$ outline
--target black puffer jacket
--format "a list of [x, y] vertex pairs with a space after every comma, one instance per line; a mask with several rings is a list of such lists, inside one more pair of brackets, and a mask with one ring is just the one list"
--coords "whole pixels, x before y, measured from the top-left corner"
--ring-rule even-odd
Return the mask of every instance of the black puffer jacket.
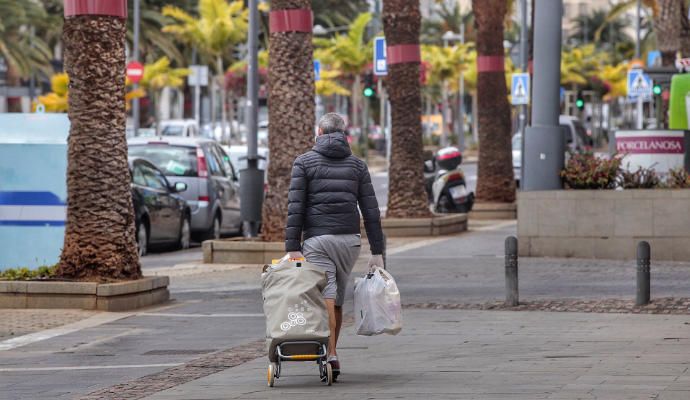
[[288, 214], [286, 232], [286, 251], [300, 251], [303, 231], [305, 240], [310, 237], [331, 234], [360, 234], [360, 215], [357, 209], [358, 204], [365, 222], [365, 227], [371, 248], [372, 254], [383, 254], [383, 237], [380, 221], [380, 214], [377, 201], [366, 164], [352, 154], [344, 133], [335, 132], [330, 134], [319, 136], [312, 150], [297, 157], [293, 165], [288, 201]]

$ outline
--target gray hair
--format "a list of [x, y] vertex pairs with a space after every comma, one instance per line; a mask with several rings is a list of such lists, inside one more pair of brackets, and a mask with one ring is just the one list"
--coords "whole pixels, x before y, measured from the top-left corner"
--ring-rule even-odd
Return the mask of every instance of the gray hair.
[[320, 118], [318, 123], [318, 127], [322, 134], [328, 134], [336, 132], [345, 132], [345, 120], [336, 113], [327, 113]]

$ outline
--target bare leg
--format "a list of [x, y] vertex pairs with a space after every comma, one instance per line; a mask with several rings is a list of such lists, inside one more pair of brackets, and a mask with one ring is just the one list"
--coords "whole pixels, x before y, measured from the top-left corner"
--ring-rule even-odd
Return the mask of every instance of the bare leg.
[[[328, 351], [328, 356], [333, 356], [337, 355], [336, 350], [337, 340], [339, 332], [339, 325], [337, 321], [337, 314], [336, 309], [341, 307], [335, 307], [335, 299], [325, 299], [329, 317], [329, 328], [331, 333], [329, 338]], [[342, 309], [341, 312], [341, 319], [342, 317]]]
[[342, 322], [343, 316], [342, 306], [336, 306], [334, 307], [336, 320], [335, 337], [335, 345], [336, 347], [339, 337], [340, 331], [342, 326]]

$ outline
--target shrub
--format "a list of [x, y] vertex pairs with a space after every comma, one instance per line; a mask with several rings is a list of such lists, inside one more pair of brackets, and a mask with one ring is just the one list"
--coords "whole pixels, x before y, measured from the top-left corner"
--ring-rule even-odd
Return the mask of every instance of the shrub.
[[55, 275], [56, 269], [57, 266], [41, 266], [35, 270], [31, 270], [25, 267], [19, 268], [11, 268], [0, 272], [0, 280], [19, 280], [40, 279], [44, 279], [49, 278]]
[[611, 189], [615, 188], [618, 176], [620, 175], [621, 158], [616, 156], [609, 159], [598, 158], [591, 152], [571, 154], [565, 168], [561, 173], [565, 187], [569, 189]]
[[628, 165], [628, 169], [621, 170], [618, 179], [618, 186], [624, 189], [648, 189], [655, 188], [660, 186], [660, 179], [653, 167], [645, 168], [639, 166], [637, 170], [633, 172], [629, 171], [629, 163]]
[[690, 176], [684, 168], [681, 167], [679, 168], [669, 170], [665, 186], [672, 189], [681, 189], [690, 188]]

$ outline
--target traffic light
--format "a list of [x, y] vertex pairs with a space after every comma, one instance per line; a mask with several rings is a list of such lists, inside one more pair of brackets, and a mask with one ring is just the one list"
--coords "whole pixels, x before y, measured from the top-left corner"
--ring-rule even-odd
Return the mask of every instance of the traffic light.
[[371, 73], [369, 73], [364, 76], [363, 83], [363, 95], [368, 98], [374, 97], [376, 94], [376, 86], [374, 80], [374, 75]]
[[654, 84], [653, 89], [653, 94], [657, 96], [661, 95], [662, 93], [662, 88], [660, 84]]
[[580, 95], [578, 95], [578, 96], [575, 103], [577, 108], [581, 110], [584, 108], [585, 102], [584, 98]]

